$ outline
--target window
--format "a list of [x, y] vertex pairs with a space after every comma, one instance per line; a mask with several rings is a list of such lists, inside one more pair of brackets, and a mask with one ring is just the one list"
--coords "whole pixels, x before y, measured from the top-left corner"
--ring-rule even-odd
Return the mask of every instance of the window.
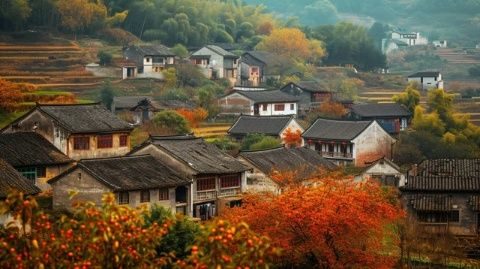
[[295, 110], [295, 104], [290, 104], [290, 110]]
[[120, 135], [119, 140], [119, 146], [122, 147], [126, 147], [128, 144], [128, 135]]
[[229, 188], [240, 187], [240, 177], [237, 173], [236, 175], [229, 175], [221, 176], [220, 179], [220, 184], [221, 188]]
[[169, 189], [167, 188], [162, 188], [164, 189], [159, 189], [159, 201], [165, 200], [169, 200]]
[[113, 146], [113, 139], [112, 135], [99, 135], [101, 136], [97, 136], [97, 148], [112, 148]]
[[285, 109], [285, 104], [275, 104], [274, 106], [274, 110], [277, 111], [284, 111]]
[[89, 150], [90, 146], [89, 144], [90, 140], [90, 137], [86, 136], [77, 136], [79, 137], [74, 137], [74, 150]]
[[140, 193], [140, 202], [143, 203], [150, 202], [150, 191], [148, 190], [142, 190]]
[[26, 178], [33, 181], [35, 184], [35, 182], [37, 178], [37, 169], [34, 167], [22, 167], [24, 168], [19, 168], [18, 171]]
[[267, 104], [263, 104], [262, 106], [262, 110], [265, 111], [267, 111], [268, 105]]
[[37, 174], [37, 178], [45, 178], [46, 176], [46, 167], [42, 166], [38, 167], [36, 169]]
[[459, 211], [457, 210], [455, 211], [418, 211], [417, 214], [418, 219], [420, 222], [435, 223], [460, 222], [459, 221]]
[[210, 178], [205, 178], [197, 179], [197, 191], [216, 190], [215, 177], [208, 177]]
[[148, 56], [146, 59], [147, 64], [148, 63], [150, 62], [150, 58]]
[[119, 192], [117, 196], [117, 200], [118, 204], [129, 204], [129, 192]]

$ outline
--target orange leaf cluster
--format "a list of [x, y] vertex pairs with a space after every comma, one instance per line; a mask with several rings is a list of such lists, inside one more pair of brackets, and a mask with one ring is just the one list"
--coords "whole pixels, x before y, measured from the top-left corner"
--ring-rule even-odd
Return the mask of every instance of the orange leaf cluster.
[[15, 110], [18, 106], [23, 100], [25, 92], [29, 92], [35, 90], [35, 86], [31, 84], [18, 83], [14, 83], [6, 80], [0, 79], [0, 110], [11, 111]]
[[204, 109], [203, 108], [189, 109], [184, 108], [176, 110], [176, 112], [185, 118], [189, 123], [190, 127], [194, 128], [198, 127], [200, 122], [204, 121], [208, 116], [208, 112]]
[[336, 117], [340, 117], [344, 116], [347, 112], [347, 110], [341, 103], [329, 101], [322, 104], [321, 105], [319, 109], [319, 112], [326, 115]]
[[302, 142], [302, 136], [301, 138], [302, 133], [301, 130], [297, 129], [296, 131], [292, 131], [292, 129], [291, 128], [287, 128], [282, 138], [286, 146], [291, 147], [297, 147], [301, 146]]
[[396, 258], [383, 255], [385, 247], [382, 243], [386, 233], [384, 227], [396, 221], [404, 215], [399, 206], [392, 203], [393, 193], [387, 193], [375, 182], [356, 183], [351, 179], [328, 178], [320, 179], [315, 186], [291, 188], [276, 196], [272, 194], [251, 194], [245, 197], [244, 202], [241, 208], [233, 208], [225, 213], [224, 217], [232, 222], [244, 221], [250, 224], [253, 231], [271, 238], [273, 245], [283, 249], [282, 262], [283, 267], [300, 267], [308, 263], [310, 268], [391, 268]]

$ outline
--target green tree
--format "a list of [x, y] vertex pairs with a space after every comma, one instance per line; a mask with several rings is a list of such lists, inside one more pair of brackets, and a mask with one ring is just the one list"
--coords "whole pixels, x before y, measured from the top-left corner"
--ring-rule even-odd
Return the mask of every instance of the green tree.
[[113, 59], [113, 55], [110, 53], [102, 50], [98, 52], [97, 56], [99, 60], [100, 64], [101, 65], [105, 66], [111, 64]]
[[180, 115], [176, 112], [171, 110], [167, 110], [156, 113], [152, 121], [156, 128], [157, 127], [162, 128], [173, 133], [178, 134], [185, 134], [190, 133], [190, 129], [189, 129], [187, 120]]
[[420, 100], [420, 92], [419, 92], [416, 84], [410, 83], [406, 88], [403, 93], [398, 94], [393, 96], [393, 101], [399, 104], [403, 105], [412, 113], [414, 113], [416, 106], [419, 104]]
[[187, 49], [184, 45], [180, 44], [176, 44], [171, 50], [175, 53], [175, 55], [181, 58], [187, 58], [189, 54]]
[[281, 140], [277, 138], [269, 136], [266, 136], [256, 143], [252, 144], [249, 149], [252, 150], [259, 150], [275, 148], [281, 146]]
[[0, 23], [2, 18], [15, 29], [20, 29], [30, 16], [32, 10], [27, 0], [9, 0], [7, 1], [0, 1]]
[[114, 92], [110, 82], [108, 80], [103, 86], [100, 93], [100, 98], [102, 103], [110, 110], [112, 105], [114, 96]]

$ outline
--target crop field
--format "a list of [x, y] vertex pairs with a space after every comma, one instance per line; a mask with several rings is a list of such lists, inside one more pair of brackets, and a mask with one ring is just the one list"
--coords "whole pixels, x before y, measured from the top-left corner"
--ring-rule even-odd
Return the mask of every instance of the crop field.
[[193, 128], [193, 131], [196, 136], [206, 138], [214, 138], [224, 136], [228, 133], [227, 132], [231, 126], [230, 124], [217, 124], [213, 125], [209, 125], [201, 126], [198, 128]]

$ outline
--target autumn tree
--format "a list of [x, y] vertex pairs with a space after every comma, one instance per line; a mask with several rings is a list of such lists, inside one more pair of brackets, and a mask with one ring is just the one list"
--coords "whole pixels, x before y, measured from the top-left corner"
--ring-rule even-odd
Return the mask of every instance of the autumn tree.
[[283, 193], [277, 196], [268, 194], [256, 195], [252, 194], [245, 197], [242, 207], [229, 210], [225, 213], [224, 217], [234, 223], [244, 221], [250, 224], [251, 229], [260, 234], [270, 237], [273, 245], [283, 249], [280, 265], [286, 268], [296, 267], [301, 268], [306, 266], [320, 268], [392, 268], [396, 258], [387, 255], [388, 246], [384, 245], [386, 235], [390, 236], [390, 240], [396, 241], [395, 236], [387, 233], [386, 225], [392, 224], [404, 215], [396, 203], [395, 195], [391, 191], [382, 189], [380, 185], [374, 182], [356, 183], [351, 179], [346, 179], [339, 177], [317, 178], [318, 184], [308, 187], [302, 186], [285, 189]]
[[286, 128], [285, 132], [282, 137], [282, 139], [286, 146], [291, 147], [297, 147], [301, 146], [302, 142], [302, 136], [301, 138], [302, 132], [300, 129], [298, 129], [294, 131], [290, 128]]
[[208, 112], [204, 109], [202, 108], [190, 109], [182, 108], [177, 110], [176, 111], [176, 112], [184, 117], [188, 122], [190, 127], [194, 128], [198, 127], [200, 122], [204, 121], [208, 116]]
[[415, 84], [415, 83], [411, 83], [405, 88], [404, 92], [401, 93], [393, 96], [393, 101], [399, 104], [403, 105], [412, 113], [414, 113], [415, 109], [415, 108], [420, 102], [420, 93], [418, 89], [418, 85]]
[[340, 103], [332, 101], [327, 101], [329, 102], [325, 102], [320, 105], [319, 112], [323, 115], [328, 116], [326, 117], [340, 118], [347, 114], [347, 110], [344, 105]]
[[61, 0], [57, 2], [57, 8], [61, 18], [61, 25], [66, 29], [74, 33], [75, 37], [77, 33], [82, 32], [92, 27], [99, 29], [103, 27], [105, 20], [107, 16], [107, 10], [104, 4], [100, 2], [85, 0]]
[[20, 102], [22, 102], [25, 96], [25, 93], [33, 91], [36, 87], [34, 85], [21, 83], [14, 83], [0, 78], [0, 111], [9, 112], [15, 110], [18, 106]]

